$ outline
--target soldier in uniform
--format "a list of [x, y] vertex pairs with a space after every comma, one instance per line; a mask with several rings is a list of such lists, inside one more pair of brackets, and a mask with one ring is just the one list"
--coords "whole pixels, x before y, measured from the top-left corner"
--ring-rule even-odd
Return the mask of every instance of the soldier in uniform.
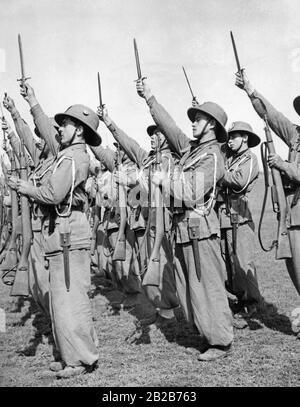
[[169, 188], [175, 199], [183, 201], [182, 211], [174, 216], [174, 224], [176, 232], [175, 261], [175, 272], [177, 293], [187, 320], [196, 326], [201, 335], [205, 338], [206, 344], [204, 351], [198, 355], [198, 361], [210, 361], [228, 355], [233, 339], [233, 329], [231, 312], [229, 308], [225, 287], [225, 266], [221, 256], [220, 245], [220, 230], [218, 218], [213, 208], [216, 196], [217, 182], [224, 176], [224, 162], [218, 142], [224, 142], [228, 139], [225, 127], [227, 116], [223, 109], [215, 103], [207, 102], [197, 107], [189, 108], [187, 114], [192, 123], [194, 141], [187, 137], [178, 127], [174, 121], [162, 106], [157, 102], [145, 80], [137, 80], [137, 93], [146, 100], [153, 118], [174, 149], [180, 155], [180, 160], [175, 172], [170, 177], [163, 171], [155, 176], [156, 183], [162, 182], [163, 187]]
[[[236, 73], [236, 85], [247, 93], [254, 108], [260, 117], [266, 117], [269, 125], [276, 135], [282, 139], [289, 148], [288, 160], [284, 160], [277, 154], [269, 154], [268, 159], [268, 163], [269, 167], [278, 169], [282, 174], [288, 208], [287, 221], [287, 226], [292, 257], [285, 260], [288, 272], [294, 286], [300, 295], [300, 255], [299, 251], [300, 243], [300, 169], [299, 165], [300, 153], [300, 134], [299, 127], [293, 123], [280, 112], [274, 108], [272, 104], [253, 87], [243, 70], [242, 74]], [[300, 116], [300, 98], [299, 96], [294, 99], [293, 104], [296, 111]]]
[[95, 333], [92, 318], [91, 306], [88, 294], [90, 287], [90, 253], [91, 233], [88, 220], [85, 211], [87, 204], [87, 197], [84, 187], [88, 174], [90, 160], [86, 148], [86, 144], [98, 145], [102, 142], [97, 130], [99, 120], [95, 112], [83, 105], [73, 105], [67, 109], [65, 113], [59, 113], [54, 117], [59, 126], [59, 140], [61, 148], [51, 167], [51, 176], [39, 186], [34, 186], [30, 183], [16, 178], [11, 178], [9, 185], [21, 194], [26, 195], [42, 205], [43, 216], [42, 221], [42, 250], [46, 266], [49, 270], [50, 309], [53, 334], [57, 348], [61, 357], [61, 362], [57, 362], [57, 377], [64, 378], [88, 372], [95, 368], [98, 358]]
[[[256, 91], [246, 76], [244, 69], [242, 74], [236, 73], [236, 85], [245, 91], [249, 97], [252, 104], [259, 116], [263, 118], [265, 113], [269, 124], [274, 133], [282, 139], [289, 148], [288, 160], [284, 161], [278, 154], [270, 154], [268, 158], [268, 165], [272, 168], [278, 169], [284, 177], [284, 184], [288, 208], [287, 224], [291, 250], [292, 254], [292, 258], [286, 260], [286, 265], [291, 279], [299, 295], [300, 293], [300, 254], [299, 250], [300, 244], [300, 203], [299, 199], [300, 193], [300, 168], [299, 164], [300, 154], [300, 136], [299, 127], [293, 123], [271, 105], [266, 98]], [[296, 97], [294, 101], [294, 108], [300, 116], [300, 97]], [[263, 105], [259, 102], [262, 101]]]
[[[125, 173], [135, 171], [135, 166], [123, 150], [115, 142], [116, 152], [109, 148], [103, 148], [102, 146], [90, 147], [97, 160], [104, 164], [112, 175], [111, 181], [110, 185], [106, 185], [106, 193], [102, 189], [101, 194], [111, 198], [104, 216], [105, 233], [111, 252], [111, 264], [112, 278], [116, 287], [125, 295], [122, 301], [122, 305], [123, 309], [129, 309], [137, 305], [142, 290], [137, 260], [134, 255], [135, 251], [135, 238], [134, 233], [126, 222], [125, 231], [126, 242], [125, 245], [125, 260], [113, 260], [113, 254], [118, 237], [120, 225], [120, 210], [117, 191], [119, 186], [116, 182], [116, 171], [122, 171]], [[122, 203], [127, 207], [127, 203]], [[120, 164], [121, 168], [118, 168]]]
[[[35, 138], [28, 125], [21, 117], [12, 98], [6, 95], [3, 102], [4, 107], [9, 111], [13, 120], [18, 135], [20, 139], [19, 141], [14, 134], [10, 133], [8, 137], [14, 146], [17, 156], [20, 150], [20, 140], [24, 142], [26, 149], [29, 153], [33, 165], [29, 174], [29, 178], [35, 186], [41, 185], [42, 179], [46, 180], [51, 174], [50, 170], [54, 157], [44, 140], [40, 138], [38, 140]], [[41, 224], [42, 212], [39, 203], [34, 203], [32, 209], [32, 215], [31, 219], [33, 236], [29, 261], [30, 266], [29, 271], [29, 286], [31, 295], [37, 304], [44, 312], [50, 318], [49, 303], [49, 270], [46, 268], [41, 249]], [[57, 129], [58, 126], [53, 119], [51, 119], [53, 127]], [[36, 136], [40, 137], [37, 127], [34, 129]], [[25, 99], [28, 100], [28, 95], [24, 93]]]
[[[236, 311], [243, 311], [246, 307], [246, 315], [249, 317], [254, 314], [257, 306], [261, 299], [257, 280], [256, 269], [254, 262], [254, 225], [249, 204], [249, 194], [258, 178], [259, 172], [257, 157], [250, 149], [256, 146], [260, 143], [260, 139], [252, 130], [251, 126], [247, 123], [239, 121], [233, 123], [231, 128], [228, 131], [228, 140], [227, 145], [223, 145], [226, 149], [225, 174], [220, 183], [221, 188], [220, 193], [222, 200], [216, 203], [216, 208], [219, 217], [221, 229], [221, 247], [227, 270], [227, 289], [238, 298], [238, 302]], [[243, 328], [247, 326], [247, 322], [242, 320], [240, 324], [234, 322], [234, 326], [238, 328]]]
[[[130, 214], [129, 221], [131, 229], [135, 231], [140, 260], [141, 274], [143, 285], [148, 298], [157, 311], [154, 322], [158, 324], [167, 324], [174, 321], [174, 310], [179, 304], [176, 294], [175, 284], [173, 272], [173, 252], [169, 237], [170, 227], [170, 211], [165, 219], [166, 233], [160, 251], [160, 271], [161, 277], [159, 286], [153, 284], [143, 283], [152, 279], [147, 277], [148, 255], [154, 242], [155, 236], [155, 217], [148, 212], [149, 204], [149, 193], [152, 201], [151, 190], [149, 187], [149, 182], [152, 164], [155, 162], [155, 151], [157, 143], [159, 143], [162, 156], [162, 165], [168, 172], [173, 164], [174, 159], [167, 141], [157, 126], [149, 126], [147, 130], [151, 140], [151, 149], [150, 153], [141, 148], [139, 144], [116, 125], [109, 116], [106, 107], [99, 107], [97, 111], [99, 118], [103, 121], [114, 137], [128, 156], [137, 166], [139, 171], [137, 177], [132, 177], [129, 181], [131, 188], [135, 189], [136, 181], [139, 193], [132, 193], [130, 198], [139, 196], [139, 207], [134, 204], [135, 199], [128, 199], [132, 202], [131, 206], [132, 210]], [[150, 228], [149, 237], [147, 233]]]

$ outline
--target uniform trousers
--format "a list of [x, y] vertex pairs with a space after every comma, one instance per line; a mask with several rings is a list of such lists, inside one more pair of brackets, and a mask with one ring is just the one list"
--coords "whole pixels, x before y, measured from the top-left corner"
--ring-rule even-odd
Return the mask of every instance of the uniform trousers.
[[232, 315], [228, 303], [225, 287], [225, 266], [221, 256], [220, 247], [220, 239], [214, 235], [209, 238], [198, 240], [198, 245], [200, 256], [200, 267], [201, 275], [200, 282], [197, 278], [192, 245], [192, 242], [182, 243], [176, 243], [175, 250], [175, 277], [178, 297], [186, 318], [191, 324], [195, 324], [199, 332], [211, 346], [228, 346], [233, 341], [233, 334]]
[[255, 257], [254, 242], [255, 241], [254, 226], [253, 222], [246, 222], [248, 223], [241, 224], [237, 227], [236, 246], [236, 255], [233, 252], [232, 229], [221, 229], [221, 248], [227, 271], [228, 290], [247, 303], [258, 303], [261, 299], [261, 295], [259, 289], [255, 264], [254, 261]]
[[300, 295], [300, 226], [293, 226], [288, 229], [288, 233], [292, 255], [292, 259], [286, 259], [286, 265], [291, 279], [299, 295]]
[[50, 303], [50, 309], [53, 335], [55, 340], [56, 347], [60, 353], [62, 359], [68, 366], [93, 365], [98, 359], [97, 340], [93, 324], [91, 306], [88, 292], [90, 288], [91, 279], [90, 274], [90, 252], [86, 249], [69, 250], [70, 278], [70, 291], [66, 289], [63, 258], [62, 253], [45, 258], [49, 261]]
[[49, 302], [49, 269], [45, 267], [45, 259], [43, 253], [41, 242], [41, 231], [33, 231], [33, 238], [30, 252], [29, 261], [29, 286], [30, 292], [34, 300], [41, 309], [46, 315], [48, 317], [50, 317]]

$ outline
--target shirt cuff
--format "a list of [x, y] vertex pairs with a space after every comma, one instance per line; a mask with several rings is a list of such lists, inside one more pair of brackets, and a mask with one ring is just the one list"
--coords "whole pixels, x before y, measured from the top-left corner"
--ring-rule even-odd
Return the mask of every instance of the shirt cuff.
[[155, 102], [156, 100], [154, 96], [153, 95], [147, 100], [146, 101], [147, 105], [151, 108]]
[[26, 195], [27, 195], [32, 198], [35, 199], [37, 195], [38, 189], [39, 188], [34, 186], [29, 184], [27, 187], [27, 191]]
[[42, 115], [43, 113], [43, 111], [40, 105], [38, 104], [34, 106], [30, 109], [30, 111], [31, 113], [34, 118], [34, 119]]
[[11, 110], [11, 116], [13, 120], [16, 120], [21, 117], [20, 114], [16, 108], [13, 108], [12, 112]]

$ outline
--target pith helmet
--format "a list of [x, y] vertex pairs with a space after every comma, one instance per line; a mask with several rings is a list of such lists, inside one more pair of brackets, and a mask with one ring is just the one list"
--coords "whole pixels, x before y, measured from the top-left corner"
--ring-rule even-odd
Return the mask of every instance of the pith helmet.
[[77, 120], [84, 126], [85, 130], [85, 137], [87, 144], [92, 146], [96, 146], [100, 145], [102, 141], [100, 136], [96, 131], [98, 127], [99, 123], [99, 119], [96, 113], [91, 109], [83, 105], [78, 104], [70, 106], [64, 113], [59, 113], [54, 116], [56, 122], [61, 125], [63, 120], [67, 117], [69, 117]]
[[154, 132], [154, 131], [159, 130], [158, 126], [156, 125], [151, 125], [147, 127], [147, 132], [150, 137], [151, 137]]
[[300, 115], [300, 96], [299, 96], [295, 98], [293, 102], [293, 104], [294, 108], [298, 115]]
[[227, 115], [221, 106], [213, 102], [206, 102], [196, 107], [192, 107], [188, 109], [187, 113], [190, 120], [194, 123], [195, 117], [197, 112], [203, 112], [211, 117], [217, 121], [218, 127], [216, 134], [217, 140], [222, 143], [227, 141], [228, 136], [226, 131], [225, 126], [227, 122]]
[[240, 121], [237, 121], [232, 123], [232, 125], [228, 131], [228, 136], [229, 134], [234, 132], [245, 133], [248, 135], [248, 147], [251, 148], [256, 146], [259, 145], [261, 140], [259, 136], [254, 133], [252, 128], [248, 123]]

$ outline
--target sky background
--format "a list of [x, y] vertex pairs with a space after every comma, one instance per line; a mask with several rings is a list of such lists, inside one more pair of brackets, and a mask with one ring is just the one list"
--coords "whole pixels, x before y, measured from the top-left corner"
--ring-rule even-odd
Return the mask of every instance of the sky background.
[[[34, 128], [28, 105], [19, 93], [19, 88], [16, 79], [20, 77], [20, 67], [17, 36], [21, 33], [26, 74], [32, 78], [30, 82], [43, 109], [49, 116], [65, 111], [71, 104], [85, 104], [95, 110], [98, 104], [97, 71], [101, 76], [103, 100], [111, 117], [129, 135], [138, 140], [141, 146], [148, 150], [151, 144], [145, 129], [152, 121], [147, 105], [136, 93], [134, 81], [137, 77], [132, 38], [136, 38], [139, 50], [142, 72], [147, 78], [153, 93], [187, 135], [192, 136], [191, 125], [186, 114], [187, 109], [191, 104], [191, 97], [182, 70], [184, 64], [194, 92], [199, 102], [212, 101], [219, 103], [228, 115], [228, 128], [234, 120], [248, 121], [264, 141], [263, 123], [254, 110], [246, 94], [234, 85], [236, 68], [230, 37], [230, 29], [234, 34], [241, 64], [254, 86], [280, 111], [297, 124], [300, 120], [293, 108], [292, 101], [300, 92], [300, 0], [85, 0], [0, 0], [0, 95], [2, 101], [5, 90], [14, 100], [23, 118]], [[105, 145], [112, 146], [113, 139], [104, 124], [100, 123], [98, 130]], [[283, 158], [287, 158], [287, 147], [276, 137], [275, 148]], [[259, 156], [259, 147], [253, 150]], [[4, 109], [8, 118], [10, 114]]]

